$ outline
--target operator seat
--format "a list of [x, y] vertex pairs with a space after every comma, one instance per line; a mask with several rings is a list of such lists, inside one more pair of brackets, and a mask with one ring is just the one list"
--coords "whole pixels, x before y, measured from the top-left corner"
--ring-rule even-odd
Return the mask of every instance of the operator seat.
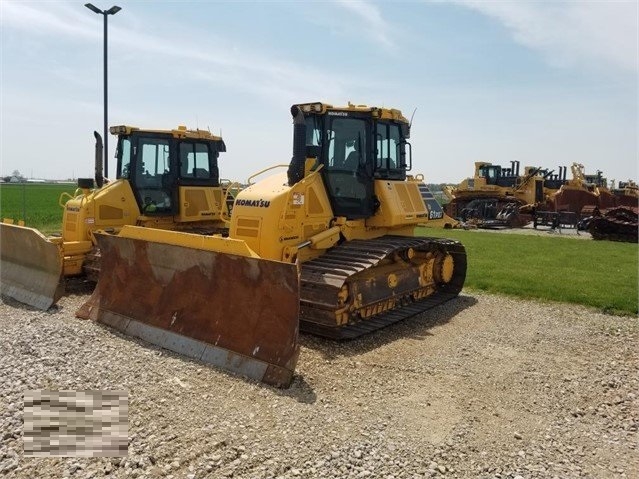
[[358, 142], [356, 141], [353, 146], [354, 150], [350, 152], [346, 159], [344, 160], [343, 164], [343, 168], [350, 171], [357, 171], [358, 168], [361, 162], [361, 154], [358, 150]]

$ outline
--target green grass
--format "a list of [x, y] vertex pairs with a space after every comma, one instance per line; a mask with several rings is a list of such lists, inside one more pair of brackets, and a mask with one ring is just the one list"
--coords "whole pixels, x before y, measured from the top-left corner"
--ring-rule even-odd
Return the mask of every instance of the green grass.
[[24, 220], [26, 225], [41, 230], [45, 235], [61, 230], [63, 210], [58, 204], [58, 200], [62, 192], [73, 194], [76, 188], [76, 184], [36, 183], [28, 183], [14, 184], [2, 183], [0, 187], [0, 218], [10, 218], [16, 221]]
[[522, 297], [573, 303], [591, 306], [610, 313], [636, 315], [638, 311], [638, 282], [639, 250], [636, 244], [605, 241], [583, 240], [553, 236], [544, 237], [539, 236], [428, 228], [419, 228], [419, 235], [445, 237], [461, 241], [466, 249], [468, 260], [468, 271], [465, 286], [469, 289]]

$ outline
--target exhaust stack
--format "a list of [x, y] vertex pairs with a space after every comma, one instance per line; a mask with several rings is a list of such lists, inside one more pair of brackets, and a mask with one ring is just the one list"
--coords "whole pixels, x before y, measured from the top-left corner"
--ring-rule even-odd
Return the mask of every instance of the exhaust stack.
[[103, 141], [101, 135], [96, 131], [94, 131], [95, 143], [95, 181], [98, 188], [102, 187], [104, 183], [103, 164]]
[[287, 173], [289, 186], [292, 186], [300, 181], [304, 178], [305, 163], [306, 157], [306, 127], [304, 115], [301, 109], [294, 105], [291, 109], [291, 113], [294, 118], [293, 149], [293, 155]]

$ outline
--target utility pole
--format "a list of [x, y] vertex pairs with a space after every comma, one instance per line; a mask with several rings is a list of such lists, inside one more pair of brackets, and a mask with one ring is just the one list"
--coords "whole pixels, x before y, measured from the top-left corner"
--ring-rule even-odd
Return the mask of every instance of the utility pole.
[[104, 22], [103, 23], [103, 53], [104, 93], [104, 123], [103, 128], [104, 150], [104, 176], [108, 178], [108, 98], [108, 84], [107, 47], [108, 41], [107, 20], [109, 15], [114, 15], [122, 9], [118, 6], [113, 6], [107, 10], [101, 10], [90, 3], [84, 5], [94, 13], [103, 15]]

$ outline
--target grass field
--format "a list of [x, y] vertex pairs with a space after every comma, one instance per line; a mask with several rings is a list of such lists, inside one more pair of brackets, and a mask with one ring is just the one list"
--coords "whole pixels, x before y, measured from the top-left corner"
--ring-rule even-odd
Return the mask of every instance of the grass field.
[[14, 184], [2, 183], [0, 187], [0, 218], [10, 218], [16, 221], [24, 220], [26, 225], [36, 228], [47, 234], [61, 230], [61, 225], [63, 210], [57, 202], [62, 192], [73, 194], [77, 186], [73, 184], [41, 183], [28, 183]]
[[636, 315], [638, 311], [638, 284], [639, 250], [636, 244], [605, 241], [582, 240], [552, 236], [548, 237], [458, 230], [444, 230], [432, 228], [420, 228], [419, 233], [426, 236], [447, 237], [461, 241], [466, 248], [468, 259], [468, 271], [465, 288], [526, 298], [534, 298], [587, 305], [600, 309], [605, 312]]
[[[545, 237], [457, 230], [444, 230], [432, 228], [420, 228], [419, 235], [448, 237], [460, 240], [466, 248], [468, 257], [468, 273], [465, 285], [468, 289], [504, 294], [526, 298], [535, 298], [587, 305], [609, 312], [634, 315], [638, 313], [638, 285], [639, 249], [636, 244], [572, 239], [553, 236]], [[1, 184], [0, 189], [0, 218], [23, 219], [23, 198], [26, 215], [26, 225], [34, 227], [48, 234], [61, 230], [62, 209], [58, 204], [58, 198], [62, 192], [74, 193], [76, 186], [72, 184]]]

